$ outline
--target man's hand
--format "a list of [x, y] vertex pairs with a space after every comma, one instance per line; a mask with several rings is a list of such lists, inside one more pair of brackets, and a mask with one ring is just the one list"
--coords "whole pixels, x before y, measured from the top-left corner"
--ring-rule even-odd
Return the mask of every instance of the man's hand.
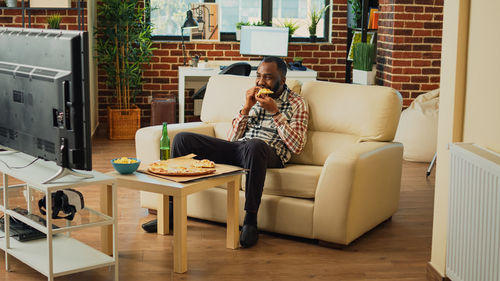
[[255, 99], [259, 102], [261, 107], [271, 114], [274, 114], [278, 112], [279, 110], [277, 105], [274, 99], [265, 94], [259, 97], [255, 97]]
[[257, 101], [255, 97], [256, 93], [260, 90], [260, 87], [253, 87], [249, 89], [248, 89], [246, 93], [246, 99], [245, 104], [242, 110], [241, 109], [241, 114], [246, 115], [248, 115], [251, 108], [255, 105]]

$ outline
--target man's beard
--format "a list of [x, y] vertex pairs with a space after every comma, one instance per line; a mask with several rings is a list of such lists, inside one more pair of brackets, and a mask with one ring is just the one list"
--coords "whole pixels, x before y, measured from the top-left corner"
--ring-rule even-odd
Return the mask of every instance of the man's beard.
[[271, 90], [275, 93], [269, 95], [270, 97], [274, 99], [280, 96], [281, 94], [282, 93], [277, 93], [277, 92], [280, 88], [280, 81], [278, 80], [273, 86], [270, 90]]

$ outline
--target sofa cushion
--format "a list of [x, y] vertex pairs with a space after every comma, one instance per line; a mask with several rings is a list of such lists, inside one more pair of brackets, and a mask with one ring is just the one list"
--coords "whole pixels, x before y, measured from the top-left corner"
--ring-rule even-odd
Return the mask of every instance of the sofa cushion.
[[[287, 164], [285, 168], [275, 168], [267, 169], [263, 192], [265, 194], [301, 198], [312, 199], [315, 197], [316, 189], [323, 167], [324, 166], [294, 164]], [[241, 184], [241, 190], [245, 190], [245, 176], [243, 176]], [[226, 185], [219, 185], [218, 188], [226, 189]]]
[[[310, 81], [303, 85], [301, 94], [306, 100], [309, 106], [309, 131], [331, 132], [354, 135], [358, 137], [358, 141], [391, 141], [394, 137], [399, 120], [402, 104], [402, 99], [400, 94], [395, 90], [389, 87], [357, 85], [319, 81]], [[326, 143], [323, 145], [330, 145]]]
[[358, 137], [353, 135], [327, 132], [313, 131], [309, 130], [307, 134], [307, 139], [306, 144], [302, 152], [297, 155], [293, 154], [289, 163], [305, 164], [310, 165], [323, 165], [328, 157], [332, 152], [340, 151], [346, 146], [352, 145], [358, 141]]
[[291, 197], [308, 198], [315, 198], [316, 187], [323, 167], [321, 166], [308, 165], [288, 164], [285, 168], [279, 169], [267, 169], [266, 180], [265, 180], [263, 193], [266, 194]]

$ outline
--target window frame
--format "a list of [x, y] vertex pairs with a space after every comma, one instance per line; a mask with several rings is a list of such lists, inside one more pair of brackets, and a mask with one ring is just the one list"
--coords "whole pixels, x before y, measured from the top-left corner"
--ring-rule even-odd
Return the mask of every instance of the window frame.
[[[324, 33], [323, 38], [317, 38], [315, 43], [320, 43], [329, 42], [330, 37], [331, 21], [330, 17], [331, 13], [332, 6], [330, 5], [326, 10], [324, 14]], [[262, 4], [261, 19], [267, 26], [271, 26], [272, 18], [272, 0], [261, 0]], [[181, 35], [155, 35], [151, 37], [153, 41], [182, 41]], [[220, 32], [220, 42], [236, 42], [236, 32]], [[292, 37], [289, 42], [299, 42], [306, 43], [310, 41], [309, 37]], [[334, 0], [324, 0], [325, 6], [331, 4]], [[151, 15], [150, 13], [146, 15], [146, 19], [150, 24], [151, 20]], [[203, 3], [216, 3], [216, 0], [204, 0]], [[191, 37], [184, 35], [184, 41], [189, 42]], [[150, 4], [150, 0], [145, 0]]]

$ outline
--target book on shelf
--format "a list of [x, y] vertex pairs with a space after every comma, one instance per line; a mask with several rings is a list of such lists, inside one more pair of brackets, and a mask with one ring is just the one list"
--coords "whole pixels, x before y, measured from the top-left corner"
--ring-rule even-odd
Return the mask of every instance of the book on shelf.
[[[368, 24], [367, 28], [370, 29], [375, 29], [378, 27], [378, 8], [370, 8], [370, 10], [368, 20]], [[376, 17], [375, 15], [376, 13]], [[376, 25], [377, 27], [375, 27]]]

